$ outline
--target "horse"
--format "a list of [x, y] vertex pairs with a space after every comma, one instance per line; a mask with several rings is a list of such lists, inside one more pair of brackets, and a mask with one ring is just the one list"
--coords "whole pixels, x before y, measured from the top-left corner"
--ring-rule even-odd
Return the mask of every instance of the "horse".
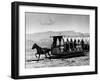
[[38, 54], [39, 55], [38, 58], [39, 61], [41, 55], [45, 55], [46, 59], [48, 54], [49, 56], [50, 58], [50, 56], [49, 52], [52, 51], [48, 48], [42, 48], [35, 43], [34, 43], [32, 47], [32, 50], [35, 49], [37, 50], [37, 53], [35, 53], [36, 59]]

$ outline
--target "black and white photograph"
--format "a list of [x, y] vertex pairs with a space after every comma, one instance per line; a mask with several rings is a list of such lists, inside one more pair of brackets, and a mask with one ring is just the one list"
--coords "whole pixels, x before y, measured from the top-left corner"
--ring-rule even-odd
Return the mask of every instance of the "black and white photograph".
[[90, 31], [89, 33], [90, 26], [89, 20], [90, 21], [89, 15], [85, 15], [67, 14], [61, 14], [43, 13], [25, 12], [26, 32], [25, 33], [26, 36], [25, 41], [25, 55], [26, 53], [25, 60], [25, 67], [28, 68], [36, 68], [53, 67], [63, 67], [80, 66], [88, 66], [90, 63], [90, 53], [89, 49], [90, 45]]
[[12, 69], [11, 74], [12, 78], [16, 79], [33, 78], [51, 77], [60, 76], [83, 75], [88, 74], [97, 74], [97, 7], [91, 6], [70, 5], [53, 4], [43, 3], [37, 3], [17, 2], [13, 2], [12, 5], [12, 58], [11, 62], [12, 66]]

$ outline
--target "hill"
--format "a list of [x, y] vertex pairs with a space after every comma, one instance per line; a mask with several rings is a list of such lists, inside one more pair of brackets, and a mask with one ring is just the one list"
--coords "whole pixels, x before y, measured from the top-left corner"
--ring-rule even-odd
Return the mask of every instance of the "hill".
[[32, 47], [33, 44], [36, 43], [40, 46], [42, 47], [46, 47], [50, 48], [50, 47], [52, 43], [52, 38], [50, 36], [64, 35], [65, 37], [69, 37], [67, 36], [72, 37], [89, 37], [89, 33], [83, 33], [71, 31], [56, 31], [58, 32], [50, 31], [46, 31], [48, 32], [43, 32], [32, 34], [26, 34], [26, 46], [27, 48]]

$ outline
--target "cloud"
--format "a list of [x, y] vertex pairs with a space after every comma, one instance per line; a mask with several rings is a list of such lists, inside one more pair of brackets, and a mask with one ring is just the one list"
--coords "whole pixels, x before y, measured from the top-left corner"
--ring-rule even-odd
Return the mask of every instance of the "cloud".
[[54, 18], [50, 17], [51, 16], [47, 16], [45, 17], [41, 17], [40, 22], [41, 25], [53, 25], [55, 22]]

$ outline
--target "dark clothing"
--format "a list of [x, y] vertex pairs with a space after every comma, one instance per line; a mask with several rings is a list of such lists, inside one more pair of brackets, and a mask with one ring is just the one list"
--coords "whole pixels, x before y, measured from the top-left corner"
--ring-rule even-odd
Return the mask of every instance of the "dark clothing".
[[73, 42], [71, 38], [70, 45], [70, 49], [73, 50]]
[[82, 38], [81, 43], [82, 50], [84, 50], [84, 42]]
[[75, 50], [77, 45], [76, 40], [74, 40], [74, 48]]

